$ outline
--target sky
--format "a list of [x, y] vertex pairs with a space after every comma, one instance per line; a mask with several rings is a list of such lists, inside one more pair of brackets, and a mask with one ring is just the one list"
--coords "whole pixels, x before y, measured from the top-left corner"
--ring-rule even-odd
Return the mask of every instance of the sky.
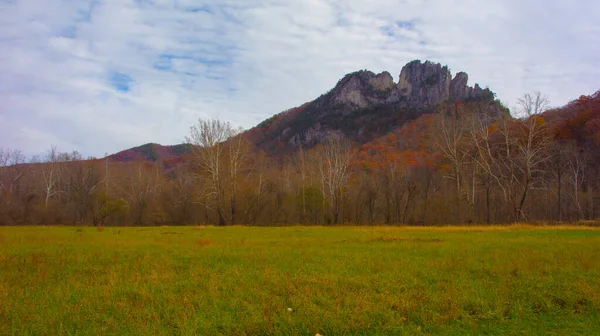
[[552, 106], [561, 106], [583, 94], [591, 94], [600, 89], [600, 0], [514, 0], [492, 1], [470, 0], [291, 0], [287, 1], [269, 0], [0, 0], [0, 147], [20, 149], [27, 155], [44, 154], [53, 144], [61, 151], [78, 151], [85, 156], [99, 157], [150, 142], [168, 145], [183, 143], [190, 127], [200, 118], [216, 118], [246, 129], [277, 113], [312, 100], [329, 90], [347, 73], [363, 69], [375, 72], [389, 71], [397, 82], [402, 66], [414, 59], [428, 60], [450, 66], [453, 75], [462, 70], [469, 74], [469, 85], [476, 83], [489, 88], [509, 107], [515, 106], [519, 95], [536, 90], [547, 95]]

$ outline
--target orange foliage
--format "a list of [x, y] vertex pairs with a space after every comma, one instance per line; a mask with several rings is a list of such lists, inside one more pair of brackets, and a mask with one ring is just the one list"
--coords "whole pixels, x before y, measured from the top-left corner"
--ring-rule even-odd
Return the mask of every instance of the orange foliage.
[[433, 115], [423, 115], [423, 116], [378, 139], [361, 146], [356, 152], [354, 164], [368, 170], [379, 169], [395, 169], [434, 168], [439, 166], [440, 159], [438, 154], [432, 153], [430, 149], [428, 135], [433, 119]]
[[600, 145], [600, 91], [592, 96], [583, 96], [561, 109], [552, 112], [556, 114], [568, 116], [564, 118], [559, 118], [554, 128], [555, 132], [555, 137], [560, 140], [576, 140], [580, 145], [586, 142]]

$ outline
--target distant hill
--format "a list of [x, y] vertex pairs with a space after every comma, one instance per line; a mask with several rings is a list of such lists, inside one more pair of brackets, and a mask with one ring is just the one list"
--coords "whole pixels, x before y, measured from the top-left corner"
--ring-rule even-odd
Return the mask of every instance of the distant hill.
[[187, 155], [191, 153], [191, 144], [182, 144], [169, 146], [165, 146], [154, 143], [149, 143], [143, 145], [125, 150], [109, 156], [108, 159], [112, 161], [121, 162], [129, 162], [139, 160], [155, 162], [162, 162], [166, 165], [170, 165], [175, 164]]

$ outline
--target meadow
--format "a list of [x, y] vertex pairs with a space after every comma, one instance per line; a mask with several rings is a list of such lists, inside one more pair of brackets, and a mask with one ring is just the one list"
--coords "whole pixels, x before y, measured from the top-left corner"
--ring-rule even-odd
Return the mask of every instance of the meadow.
[[423, 228], [405, 227], [136, 227], [104, 228], [66, 227], [0, 227], [0, 335], [94, 335], [113, 334], [170, 335], [454, 335], [587, 335], [600, 334], [600, 230], [586, 227], [532, 227], [528, 226]]

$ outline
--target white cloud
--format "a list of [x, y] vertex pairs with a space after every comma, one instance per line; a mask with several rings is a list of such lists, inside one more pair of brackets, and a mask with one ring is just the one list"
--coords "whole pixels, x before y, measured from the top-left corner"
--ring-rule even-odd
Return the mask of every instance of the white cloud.
[[[589, 94], [599, 89], [600, 47], [595, 41], [600, 34], [600, 25], [594, 15], [600, 11], [600, 4], [592, 1], [559, 2], [510, 0], [497, 2], [430, 0], [422, 1], [373, 0], [224, 1], [158, 0], [15, 0], [0, 2], [0, 74], [0, 145], [22, 149], [28, 153], [40, 153], [56, 143], [60, 150], [77, 150], [86, 155], [100, 156], [147, 142], [170, 144], [180, 143], [198, 117], [217, 117], [247, 128], [276, 113], [313, 99], [330, 89], [344, 74], [355, 70], [390, 71], [396, 80], [402, 66], [413, 59], [428, 59], [448, 65], [454, 71], [469, 72], [471, 85], [477, 82], [494, 90], [500, 99], [512, 105], [521, 94], [535, 89], [547, 93], [554, 105], [561, 105], [582, 94]], [[121, 92], [115, 86], [115, 73], [131, 79]]]

